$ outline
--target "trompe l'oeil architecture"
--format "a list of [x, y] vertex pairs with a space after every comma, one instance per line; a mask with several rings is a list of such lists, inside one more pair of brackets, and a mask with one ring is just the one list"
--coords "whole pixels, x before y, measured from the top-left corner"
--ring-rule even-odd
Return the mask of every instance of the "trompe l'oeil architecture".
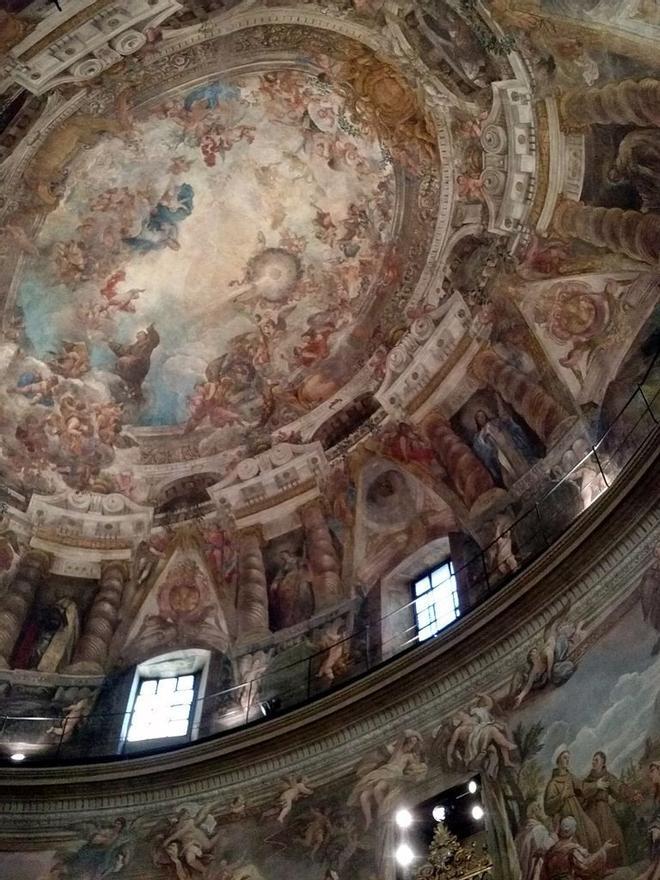
[[[350, 880], [491, 876], [499, 880], [656, 880], [660, 875], [660, 478], [657, 466], [660, 219], [660, 13], [654, 0], [327, 0], [10, 1], [0, 16], [0, 880]], [[456, 826], [457, 804], [469, 780], [473, 826]], [[394, 821], [404, 806], [413, 816], [411, 831]]]

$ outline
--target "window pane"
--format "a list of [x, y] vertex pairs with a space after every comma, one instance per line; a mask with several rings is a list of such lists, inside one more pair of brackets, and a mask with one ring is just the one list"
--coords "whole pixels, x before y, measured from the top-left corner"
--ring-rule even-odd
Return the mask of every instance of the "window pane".
[[444, 583], [452, 576], [447, 565], [444, 565], [439, 568], [434, 570], [431, 574], [431, 583], [434, 588]]
[[422, 641], [434, 635], [459, 617], [460, 613], [456, 582], [450, 560], [439, 566], [428, 575], [414, 583], [415, 606], [418, 634], [418, 639]]
[[163, 679], [144, 680], [140, 683], [139, 692], [133, 707], [127, 740], [132, 742], [184, 736], [188, 733], [194, 690], [195, 678], [194, 674]]
[[425, 577], [415, 583], [415, 595], [419, 596], [423, 593], [429, 590], [431, 585], [428, 577]]
[[172, 707], [169, 714], [170, 719], [188, 719], [190, 712], [190, 703], [186, 704], [178, 705]]
[[169, 723], [167, 727], [167, 736], [185, 736], [188, 731], [188, 721], [187, 720], [176, 720]]
[[164, 679], [160, 679], [158, 682], [157, 692], [159, 696], [172, 693], [176, 690], [177, 678], [166, 678]]

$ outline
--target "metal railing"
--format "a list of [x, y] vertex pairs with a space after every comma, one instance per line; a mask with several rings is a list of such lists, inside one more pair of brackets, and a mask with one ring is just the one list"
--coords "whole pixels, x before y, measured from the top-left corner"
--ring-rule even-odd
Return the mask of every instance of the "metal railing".
[[[205, 695], [195, 702], [189, 717], [193, 719], [186, 737], [130, 743], [123, 737], [128, 727], [128, 712], [92, 712], [90, 700], [79, 694], [68, 704], [62, 697], [59, 715], [0, 714], [0, 757], [22, 752], [33, 763], [122, 758], [170, 749], [246, 727], [308, 703], [354, 681], [404, 653], [420, 647], [414, 611], [414, 598], [372, 622], [358, 623], [345, 638], [338, 639], [302, 659], [284, 663], [277, 655], [270, 658], [267, 672], [244, 683]], [[453, 568], [461, 599], [459, 620], [499, 590], [555, 542], [585, 509], [615, 481], [632, 457], [657, 431], [660, 415], [660, 363], [657, 355], [644, 377], [598, 442], [592, 445], [581, 459], [562, 474], [556, 472], [554, 485], [541, 494], [485, 548], [478, 549], [468, 560]], [[440, 637], [454, 626], [456, 621], [433, 637]]]

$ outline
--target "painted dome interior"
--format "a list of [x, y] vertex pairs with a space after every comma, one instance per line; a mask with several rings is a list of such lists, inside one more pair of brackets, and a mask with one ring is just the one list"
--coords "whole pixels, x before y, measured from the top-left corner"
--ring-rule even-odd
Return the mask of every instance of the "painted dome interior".
[[[20, 754], [47, 789], [60, 762], [69, 765], [61, 816], [40, 814], [34, 843], [0, 802], [0, 878], [228, 880], [394, 880], [392, 810], [402, 803], [430, 804], [440, 791], [479, 778], [495, 880], [540, 880], [536, 865], [523, 864], [522, 834], [556, 834], [571, 816], [590, 867], [542, 876], [654, 880], [660, 869], [642, 841], [660, 790], [644, 768], [658, 760], [657, 631], [657, 469], [660, 218], [660, 21], [654, 0], [71, 0], [0, 1], [0, 759]], [[590, 802], [588, 770], [568, 770], [566, 752], [583, 763], [602, 747], [614, 768], [607, 795]], [[93, 832], [76, 826], [96, 779], [113, 781]], [[205, 774], [193, 804], [184, 768], [198, 759], [197, 780], [221, 752], [230, 762]], [[167, 805], [151, 785], [158, 766], [177, 776]], [[140, 768], [134, 805], [116, 800], [131, 766]], [[140, 705], [151, 711], [169, 687], [168, 717], [135, 722]], [[551, 774], [575, 788], [571, 802], [553, 806]], [[609, 687], [619, 730], [605, 720]], [[0, 765], [1, 788], [19, 772]], [[625, 525], [611, 538], [616, 511]]]

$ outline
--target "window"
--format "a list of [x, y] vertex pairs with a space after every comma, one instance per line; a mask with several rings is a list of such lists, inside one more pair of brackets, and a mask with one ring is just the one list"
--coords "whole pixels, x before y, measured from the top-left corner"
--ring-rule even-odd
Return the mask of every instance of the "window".
[[127, 738], [127, 742], [132, 742], [177, 737], [184, 737], [188, 735], [191, 721], [191, 713], [196, 687], [196, 675], [182, 675], [164, 678], [141, 679], [131, 715]]
[[202, 649], [187, 649], [151, 659], [136, 666], [120, 737], [120, 750], [136, 753], [145, 748], [159, 748], [197, 739], [199, 734], [210, 656], [210, 652]]
[[456, 581], [451, 560], [447, 560], [443, 563], [415, 581], [413, 585], [413, 594], [418, 640], [422, 641], [432, 637], [459, 617], [460, 611]]

